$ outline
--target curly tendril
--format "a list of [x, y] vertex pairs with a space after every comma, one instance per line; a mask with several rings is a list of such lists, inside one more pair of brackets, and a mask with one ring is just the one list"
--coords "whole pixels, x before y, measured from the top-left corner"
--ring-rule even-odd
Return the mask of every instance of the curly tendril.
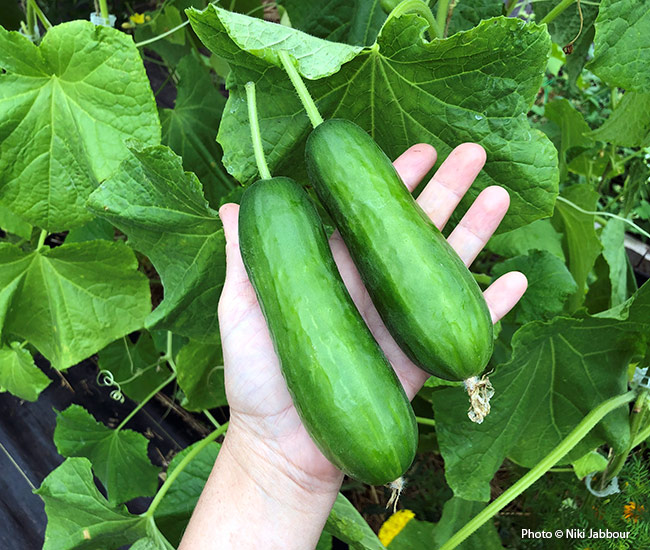
[[110, 398], [123, 404], [125, 400], [124, 394], [122, 393], [120, 385], [114, 380], [114, 376], [112, 372], [108, 370], [100, 370], [97, 376], [97, 383], [99, 386], [110, 387], [114, 387], [116, 388], [109, 393]]

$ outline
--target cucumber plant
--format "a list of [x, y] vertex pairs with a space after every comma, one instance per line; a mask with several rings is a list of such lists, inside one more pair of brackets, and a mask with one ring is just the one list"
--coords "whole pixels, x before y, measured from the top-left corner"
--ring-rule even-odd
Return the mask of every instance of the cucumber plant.
[[[650, 286], [643, 282], [644, 263], [625, 251], [625, 242], [640, 250], [650, 242], [649, 77], [647, 54], [650, 14], [647, 2], [604, 0], [590, 3], [566, 1], [407, 2], [279, 0], [276, 9], [258, 0], [154, 2], [147, 13], [118, 12], [118, 3], [98, 2], [103, 20], [114, 11], [119, 29], [60, 19], [67, 4], [27, 0], [22, 25], [12, 9], [0, 12], [0, 387], [13, 408], [28, 407], [52, 381], [35, 362], [46, 361], [62, 375], [88, 357], [97, 363], [97, 390], [124, 399], [127, 410], [113, 429], [76, 405], [57, 414], [54, 444], [66, 460], [44, 479], [34, 480], [48, 518], [44, 548], [60, 550], [98, 547], [171, 548], [176, 545], [220, 447], [214, 441], [228, 429], [215, 411], [225, 404], [223, 362], [216, 313], [225, 271], [224, 234], [215, 209], [225, 202], [239, 201], [243, 189], [259, 178], [249, 131], [245, 84], [253, 80], [260, 94], [259, 133], [270, 169], [306, 187], [326, 227], [337, 221], [311, 187], [304, 153], [314, 120], [342, 119], [363, 129], [360, 150], [368, 151], [370, 138], [392, 159], [418, 141], [433, 145], [442, 161], [459, 142], [476, 141], [487, 151], [487, 163], [450, 222], [453, 226], [482, 188], [496, 184], [508, 189], [512, 205], [500, 229], [470, 269], [481, 289], [507, 270], [523, 270], [531, 284], [525, 298], [494, 329], [493, 350], [487, 364], [432, 377], [413, 401], [421, 433], [417, 463], [445, 463], [438, 494], [453, 494], [440, 515], [423, 506], [390, 542], [391, 549], [531, 547], [519, 536], [502, 541], [506, 519], [517, 533], [530, 521], [545, 524], [537, 507], [505, 517], [499, 510], [542, 476], [591, 474], [589, 487], [601, 495], [632, 463], [637, 474], [648, 467], [643, 453], [650, 431], [647, 391]], [[128, 427], [162, 388], [179, 406], [214, 425], [213, 433], [167, 462], [151, 460], [156, 443]], [[632, 546], [647, 546], [647, 509], [643, 475], [610, 500], [591, 494], [582, 482], [565, 480], [562, 509], [597, 524], [605, 517], [627, 522]], [[377, 505], [355, 507], [341, 494], [324, 529], [354, 548], [379, 549]], [[468, 421], [462, 378], [486, 366], [495, 392], [491, 412], [480, 425]], [[412, 506], [426, 489], [418, 467], [408, 471], [400, 506]], [[396, 428], [410, 435], [398, 462], [406, 464], [415, 444], [407, 403]], [[314, 104], [305, 110], [285, 70], [286, 57]], [[357, 503], [381, 501], [384, 496], [350, 483], [347, 493]], [[144, 514], [129, 513], [123, 502], [136, 495], [154, 497]], [[472, 351], [480, 365], [490, 353], [485, 342]], [[588, 546], [601, 550], [609, 541], [593, 539]], [[382, 171], [389, 171], [384, 157], [374, 157]], [[157, 482], [161, 467], [167, 469], [165, 482]], [[486, 506], [496, 486], [501, 496]], [[332, 547], [327, 533], [318, 547]]]

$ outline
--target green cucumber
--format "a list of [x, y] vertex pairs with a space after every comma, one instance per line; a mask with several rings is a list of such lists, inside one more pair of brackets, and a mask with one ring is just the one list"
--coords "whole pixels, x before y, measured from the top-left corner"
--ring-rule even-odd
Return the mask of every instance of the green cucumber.
[[441, 233], [417, 204], [401, 180], [388, 157], [364, 130], [350, 121], [334, 119], [322, 123], [314, 129], [307, 140], [306, 155], [308, 174], [318, 196], [339, 230], [359, 271], [372, 300], [388, 329], [399, 345], [412, 361], [429, 373], [448, 380], [465, 380], [478, 376], [485, 368], [493, 351], [493, 327], [488, 307], [474, 278]]
[[266, 320], [283, 374], [297, 410], [309, 434], [326, 457], [346, 474], [369, 484], [384, 484], [399, 478], [411, 464], [417, 447], [417, 425], [412, 408], [396, 375], [355, 307], [338, 272], [318, 213], [305, 191], [292, 179], [277, 177], [256, 182], [243, 193], [239, 218], [239, 235], [242, 258]]

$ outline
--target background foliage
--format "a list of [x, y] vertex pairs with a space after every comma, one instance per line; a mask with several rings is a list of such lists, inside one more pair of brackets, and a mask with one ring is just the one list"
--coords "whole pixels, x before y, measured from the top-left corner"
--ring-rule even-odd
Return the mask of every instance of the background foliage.
[[[72, 2], [27, 3], [24, 12], [17, 4], [0, 14], [0, 323], [0, 389], [32, 402], [51, 381], [33, 360], [43, 358], [61, 372], [89, 358], [97, 364], [99, 387], [132, 404], [132, 412], [115, 427], [96, 421], [92, 411], [76, 404], [58, 412], [53, 444], [66, 459], [37, 489], [48, 515], [44, 549], [110, 548], [167, 549], [176, 546], [217, 454], [225, 425], [218, 425], [210, 411], [227, 405], [216, 311], [225, 272], [224, 236], [216, 210], [256, 179], [244, 89], [246, 81], [256, 82], [264, 150], [272, 171], [307, 184], [303, 156], [310, 124], [277, 55], [288, 50], [324, 118], [349, 118], [367, 130], [392, 158], [417, 141], [435, 145], [439, 164], [458, 143], [479, 142], [487, 151], [487, 164], [461, 205], [459, 215], [485, 186], [497, 184], [509, 190], [512, 206], [500, 229], [471, 268], [482, 286], [511, 269], [525, 272], [530, 288], [521, 303], [498, 324], [495, 353], [489, 366], [496, 391], [492, 413], [481, 426], [468, 422], [463, 388], [432, 378], [413, 402], [421, 421], [420, 451], [401, 502], [415, 513], [387, 523], [382, 493], [349, 480], [336, 503], [318, 547], [324, 549], [343, 541], [354, 549], [427, 548], [441, 544], [551, 450], [600, 402], [626, 391], [637, 367], [647, 367], [650, 348], [650, 289], [642, 273], [645, 264], [626, 254], [625, 244], [642, 250], [650, 235], [650, 3], [631, 0], [430, 2], [430, 16], [417, 9], [387, 16], [395, 2], [367, 0], [341, 2], [233, 0], [208, 5], [204, 0], [171, 0], [112, 5], [120, 30], [91, 24]], [[630, 531], [627, 549], [650, 546], [648, 426], [648, 405], [636, 413], [622, 407], [610, 414], [553, 470], [460, 548], [538, 548], [537, 542], [520, 538], [521, 529], [592, 528]], [[145, 435], [124, 427], [158, 391], [215, 424], [214, 433], [166, 462], [152, 464]], [[620, 493], [597, 499], [579, 480], [595, 470], [604, 482], [618, 473]], [[134, 497], [154, 497], [147, 512], [138, 516], [125, 507]], [[575, 541], [575, 549], [615, 547], [598, 541]]]

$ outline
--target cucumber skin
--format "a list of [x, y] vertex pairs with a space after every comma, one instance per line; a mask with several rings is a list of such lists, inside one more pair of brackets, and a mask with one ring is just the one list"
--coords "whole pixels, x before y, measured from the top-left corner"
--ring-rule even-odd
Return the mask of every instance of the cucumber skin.
[[355, 307], [338, 272], [319, 216], [307, 193], [293, 180], [278, 177], [257, 182], [247, 189], [242, 197], [239, 218], [239, 235], [242, 258], [266, 320], [282, 371], [295, 406], [309, 434], [323, 454], [346, 474], [368, 484], [379, 485], [395, 480], [406, 471], [414, 459], [418, 437], [415, 416], [399, 380]]
[[348, 120], [333, 119], [324, 122], [312, 131], [307, 141], [306, 156], [309, 178], [319, 198], [340, 232], [359, 271], [372, 300], [389, 331], [409, 358], [424, 370], [441, 378], [458, 381], [479, 375], [488, 363], [493, 350], [493, 327], [489, 310], [476, 281], [441, 233], [417, 204], [395, 170], [390, 160], [363, 129]]

